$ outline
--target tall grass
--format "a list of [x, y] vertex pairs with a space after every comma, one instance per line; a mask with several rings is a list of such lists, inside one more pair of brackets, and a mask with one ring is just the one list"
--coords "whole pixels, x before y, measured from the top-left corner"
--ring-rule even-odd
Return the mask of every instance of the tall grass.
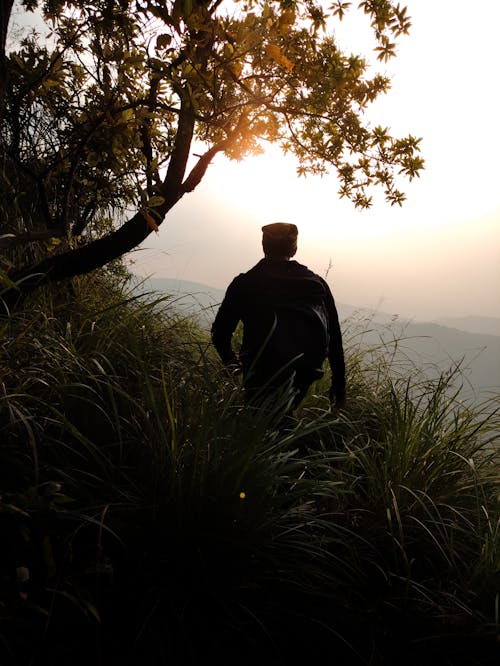
[[338, 664], [371, 664], [412, 663], [485, 664], [496, 656], [499, 627], [499, 544], [498, 405], [494, 400], [475, 407], [461, 402], [455, 389], [457, 370], [430, 378], [411, 366], [395, 364], [387, 347], [367, 351], [357, 344], [357, 333], [346, 330], [349, 401], [342, 413], [331, 409], [320, 381], [294, 416], [282, 415], [290, 397], [286, 389], [264, 410], [245, 406], [240, 382], [221, 368], [205, 334], [193, 320], [177, 314], [168, 299], [132, 295], [87, 278], [78, 283], [72, 300], [36, 302], [0, 323], [0, 526], [3, 546], [0, 550], [0, 663], [198, 664], [212, 658], [220, 663], [301, 663], [316, 654], [334, 654]]

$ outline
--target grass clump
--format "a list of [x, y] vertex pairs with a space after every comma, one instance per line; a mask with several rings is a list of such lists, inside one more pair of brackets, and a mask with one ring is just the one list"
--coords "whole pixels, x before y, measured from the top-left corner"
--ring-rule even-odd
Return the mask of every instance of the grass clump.
[[397, 664], [403, 656], [409, 663], [486, 664], [498, 654], [499, 544], [498, 405], [493, 401], [474, 407], [462, 404], [454, 390], [456, 375], [421, 376], [416, 369], [387, 363], [387, 348], [369, 354], [347, 338], [349, 402], [344, 412], [331, 411], [320, 384], [294, 416], [283, 417], [286, 391], [267, 409], [256, 411], [245, 405], [239, 383], [218, 365], [206, 334], [163, 299], [111, 290], [88, 278], [78, 283], [72, 301], [36, 303], [0, 323], [0, 528], [4, 545], [0, 557], [0, 664], [28, 663], [199, 664], [210, 658], [222, 663], [302, 663], [314, 654], [335, 654], [338, 664]]

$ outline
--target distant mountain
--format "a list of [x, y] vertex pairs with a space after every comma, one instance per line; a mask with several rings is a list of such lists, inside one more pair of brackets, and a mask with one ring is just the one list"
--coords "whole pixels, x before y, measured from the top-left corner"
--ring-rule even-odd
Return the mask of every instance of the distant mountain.
[[435, 320], [435, 323], [445, 326], [459, 329], [468, 332], [500, 336], [500, 318], [495, 317], [475, 316], [470, 316], [466, 317], [442, 318]]
[[[375, 349], [384, 347], [392, 353], [395, 361], [403, 369], [406, 362], [431, 370], [446, 371], [459, 363], [464, 372], [466, 395], [482, 393], [500, 393], [500, 333], [489, 333], [496, 330], [500, 320], [487, 317], [471, 317], [443, 319], [438, 322], [418, 322], [400, 319], [396, 316], [364, 308], [357, 308], [351, 305], [338, 303], [339, 315], [342, 321], [345, 344], [347, 348]], [[140, 282], [138, 289], [143, 292], [152, 291], [170, 295], [176, 307], [190, 314], [197, 314], [202, 325], [209, 326], [226, 291], [199, 283], [167, 278], [148, 278]], [[478, 332], [470, 329], [481, 328]], [[450, 325], [442, 325], [447, 320]]]
[[202, 324], [209, 324], [215, 316], [217, 309], [225, 294], [225, 290], [216, 288], [203, 284], [195, 282], [166, 278], [136, 278], [137, 284], [137, 289], [143, 292], [158, 292], [162, 294], [167, 294], [172, 297], [172, 301], [178, 309], [190, 314], [195, 314], [199, 317]]
[[394, 363], [404, 369], [406, 363], [413, 364], [434, 374], [449, 370], [459, 365], [463, 372], [457, 377], [458, 381], [466, 381], [462, 392], [464, 396], [495, 394], [500, 394], [500, 336], [478, 334], [438, 325], [430, 322], [417, 322], [395, 319], [382, 321], [376, 317], [367, 316], [363, 319], [360, 314], [347, 317], [344, 323], [344, 338], [349, 346], [349, 338], [359, 347], [375, 349], [383, 345], [394, 358]]

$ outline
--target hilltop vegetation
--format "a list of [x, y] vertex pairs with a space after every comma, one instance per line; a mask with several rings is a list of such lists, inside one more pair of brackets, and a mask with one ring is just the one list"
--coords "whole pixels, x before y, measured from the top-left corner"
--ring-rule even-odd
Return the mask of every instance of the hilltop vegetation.
[[499, 643], [499, 492], [498, 401], [472, 407], [462, 403], [451, 390], [457, 370], [430, 378], [410, 363], [388, 366], [388, 354], [360, 349], [356, 330], [345, 330], [349, 399], [345, 412], [332, 412], [319, 382], [295, 416], [282, 420], [282, 409], [289, 399], [286, 390], [269, 409], [255, 412], [244, 405], [239, 382], [222, 370], [204, 333], [189, 316], [180, 316], [170, 304], [147, 296], [133, 297], [100, 275], [75, 281], [70, 298], [45, 291], [10, 318], [0, 321], [0, 494], [1, 566], [0, 601], [0, 663], [5, 666], [27, 664], [193, 664], [308, 663], [316, 655], [335, 655], [335, 663], [354, 665], [421, 664], [484, 665], [497, 663]]

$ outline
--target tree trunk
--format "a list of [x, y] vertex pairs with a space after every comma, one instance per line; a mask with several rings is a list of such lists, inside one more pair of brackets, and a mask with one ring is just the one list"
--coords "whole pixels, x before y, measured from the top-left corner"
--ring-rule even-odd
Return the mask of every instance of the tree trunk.
[[[20, 271], [16, 274], [9, 276], [10, 280], [16, 284], [17, 288], [9, 288], [0, 293], [0, 298], [5, 312], [9, 313], [18, 300], [40, 286], [52, 282], [56, 282], [79, 275], [88, 273], [104, 265], [130, 251], [144, 241], [153, 230], [140, 211], [118, 229], [97, 240], [80, 247], [58, 255], [48, 257], [35, 265]], [[170, 210], [180, 197], [176, 196], [170, 204], [166, 203], [154, 210], [163, 217], [156, 223], [160, 224], [169, 210]]]
[[1, 0], [0, 3], [0, 118], [3, 116], [5, 95], [7, 82], [6, 50], [6, 40], [9, 22], [14, 0]]

